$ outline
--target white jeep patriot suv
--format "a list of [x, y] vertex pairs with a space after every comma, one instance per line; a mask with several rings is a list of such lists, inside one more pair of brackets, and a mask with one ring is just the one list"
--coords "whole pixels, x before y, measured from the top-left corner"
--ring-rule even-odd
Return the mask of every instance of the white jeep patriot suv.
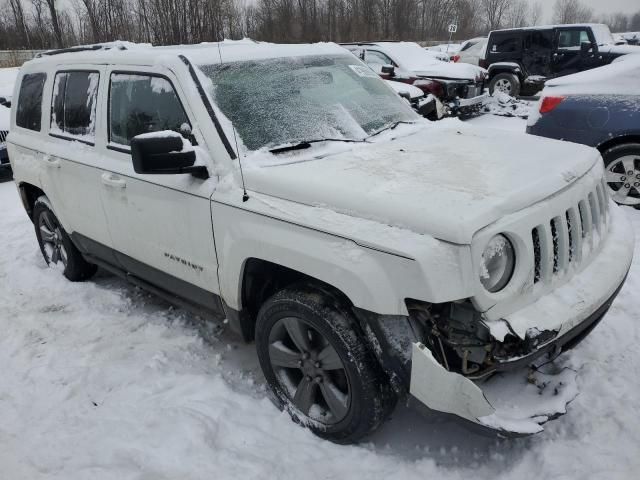
[[601, 159], [595, 150], [566, 143], [469, 127], [460, 123], [436, 126], [418, 116], [365, 64], [335, 44], [277, 45], [244, 41], [181, 47], [110, 44], [48, 52], [24, 65], [17, 80], [8, 147], [17, 186], [47, 263], [58, 265], [69, 281], [87, 280], [99, 266], [205, 317], [225, 319], [247, 340], [255, 339], [259, 360], [276, 404], [317, 434], [336, 442], [353, 442], [375, 429], [389, 416], [398, 398], [408, 393], [430, 409], [446, 412], [499, 432], [535, 432], [547, 417], [517, 418], [497, 410], [482, 390], [486, 378], [567, 349], [579, 342], [604, 316], [624, 281], [632, 259], [634, 238], [623, 211], [608, 200]]

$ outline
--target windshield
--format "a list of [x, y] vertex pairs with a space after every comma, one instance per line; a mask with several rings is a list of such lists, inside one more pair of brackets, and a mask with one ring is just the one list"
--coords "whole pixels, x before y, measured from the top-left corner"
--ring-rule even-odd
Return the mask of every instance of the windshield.
[[615, 44], [614, 39], [608, 26], [603, 24], [593, 25], [592, 28], [595, 38], [596, 44], [601, 46], [604, 45], [610, 45]]
[[441, 66], [443, 63], [434, 52], [430, 52], [421, 47], [417, 44], [412, 42], [399, 42], [395, 43], [381, 44], [391, 54], [393, 58], [403, 69], [411, 71], [419, 71], [428, 66], [436, 65]]
[[306, 141], [326, 139], [361, 140], [399, 122], [412, 122], [418, 119], [407, 103], [391, 90], [374, 72], [351, 55], [333, 55], [293, 57], [199, 65], [202, 72], [211, 80], [210, 93], [217, 106], [233, 124], [245, 147], [252, 151], [267, 147], [272, 147]]

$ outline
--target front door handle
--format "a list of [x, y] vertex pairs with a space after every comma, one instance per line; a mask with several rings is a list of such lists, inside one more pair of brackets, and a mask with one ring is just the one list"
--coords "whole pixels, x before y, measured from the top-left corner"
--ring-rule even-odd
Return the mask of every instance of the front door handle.
[[60, 168], [61, 164], [61, 162], [59, 158], [49, 156], [45, 156], [45, 163], [47, 167], [52, 168]]
[[106, 172], [101, 175], [101, 180], [103, 184], [109, 187], [115, 188], [119, 188], [121, 189], [126, 188], [126, 181], [118, 176], [111, 173]]

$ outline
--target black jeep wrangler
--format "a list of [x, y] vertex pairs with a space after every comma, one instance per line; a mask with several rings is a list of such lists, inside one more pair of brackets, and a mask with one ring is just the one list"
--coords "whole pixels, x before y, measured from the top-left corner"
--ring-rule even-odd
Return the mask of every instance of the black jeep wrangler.
[[582, 25], [563, 25], [544, 27], [533, 27], [492, 31], [489, 36], [485, 59], [479, 65], [489, 70], [489, 88], [491, 95], [496, 90], [513, 96], [534, 94], [544, 86], [545, 80], [594, 68], [609, 64], [616, 58], [627, 53], [640, 53], [640, 48], [626, 45], [617, 46], [607, 25], [600, 24], [586, 24]]

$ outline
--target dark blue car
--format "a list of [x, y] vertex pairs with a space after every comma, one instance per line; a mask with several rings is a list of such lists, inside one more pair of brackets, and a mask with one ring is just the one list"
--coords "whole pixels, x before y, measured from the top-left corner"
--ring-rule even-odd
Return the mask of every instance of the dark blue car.
[[618, 203], [640, 208], [640, 47], [639, 54], [626, 56], [607, 66], [549, 81], [542, 93], [540, 101], [530, 115], [527, 132], [535, 135], [583, 144], [597, 148], [603, 156], [610, 196]]

